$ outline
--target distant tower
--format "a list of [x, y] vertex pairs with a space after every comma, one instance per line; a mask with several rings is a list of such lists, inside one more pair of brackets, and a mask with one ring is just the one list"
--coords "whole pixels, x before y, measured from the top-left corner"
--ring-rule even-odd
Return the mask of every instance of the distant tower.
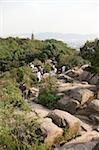
[[31, 39], [32, 40], [34, 40], [34, 34], [32, 32]]

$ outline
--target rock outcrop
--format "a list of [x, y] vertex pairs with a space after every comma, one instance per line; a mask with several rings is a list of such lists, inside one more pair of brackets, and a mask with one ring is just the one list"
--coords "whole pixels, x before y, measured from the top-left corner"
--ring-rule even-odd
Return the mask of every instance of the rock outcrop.
[[[60, 148], [55, 149], [58, 150], [93, 150], [93, 147], [94, 149], [99, 142], [99, 134], [95, 131], [91, 131], [89, 132], [88, 132], [79, 137], [75, 138], [77, 139], [72, 140], [69, 142], [65, 144]], [[96, 150], [98, 150], [97, 148]]]
[[88, 71], [87, 72], [85, 68], [87, 68], [87, 64], [86, 67], [83, 67], [83, 66], [80, 68], [76, 67], [67, 71], [66, 74], [67, 75], [77, 80], [82, 81], [86, 81], [91, 84], [93, 85], [94, 84], [99, 84], [99, 74], [94, 74]]
[[79, 109], [80, 103], [76, 100], [74, 99], [69, 97], [69, 96], [66, 95], [58, 101], [58, 106], [59, 108], [68, 112], [72, 114], [76, 114], [75, 113], [77, 109], [78, 107]]
[[[40, 129], [42, 133], [43, 137], [45, 143], [52, 146], [57, 146], [57, 144], [59, 148], [55, 148], [55, 150], [98, 150], [99, 148], [99, 90], [98, 86], [99, 80], [99, 74], [93, 74], [88, 71], [84, 70], [87, 66], [85, 65], [80, 68], [76, 67], [66, 72], [66, 74], [61, 74], [57, 76], [57, 95], [61, 97], [58, 101], [56, 105], [57, 109], [54, 110], [50, 110], [39, 104], [37, 104], [31, 101], [29, 103], [31, 107], [32, 112], [28, 114], [26, 118], [31, 119], [33, 115], [33, 118], [37, 118], [38, 116], [38, 120], [40, 124]], [[44, 79], [45, 79], [50, 75], [48, 74], [44, 74], [43, 80]], [[35, 93], [35, 89], [33, 89], [34, 91], [34, 96], [37, 97]]]
[[69, 96], [74, 99], [79, 101], [81, 105], [83, 105], [94, 97], [94, 93], [91, 91], [87, 89], [76, 88], [78, 89], [74, 89], [69, 92]]
[[32, 111], [35, 112], [35, 113], [38, 117], [43, 118], [47, 116], [50, 111], [50, 110], [41, 105], [34, 102], [29, 102], [29, 104], [31, 108]]
[[45, 140], [45, 144], [46, 143], [49, 145], [53, 145], [58, 137], [62, 136], [63, 132], [62, 128], [59, 127], [51, 121], [53, 120], [49, 118], [44, 118], [42, 121], [41, 126], [41, 130], [44, 136], [45, 135], [46, 136]]
[[91, 111], [92, 113], [96, 113], [94, 112], [99, 113], [99, 100], [95, 99], [93, 100], [92, 100], [88, 106], [89, 111]]
[[90, 80], [89, 83], [92, 84], [99, 84], [99, 74], [94, 75]]
[[74, 116], [70, 114], [67, 112], [56, 109], [52, 111], [48, 114], [49, 119], [50, 117], [54, 123], [58, 126], [69, 130], [69, 132], [70, 132], [75, 135], [76, 134], [79, 132], [80, 128], [80, 120]]

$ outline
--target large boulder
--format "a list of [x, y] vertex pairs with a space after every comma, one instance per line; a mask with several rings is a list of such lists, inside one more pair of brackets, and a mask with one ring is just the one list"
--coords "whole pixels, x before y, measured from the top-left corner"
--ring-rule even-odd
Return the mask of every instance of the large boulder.
[[96, 123], [99, 124], [99, 114], [95, 115], [97, 114], [92, 114], [88, 117], [93, 121], [96, 125]]
[[73, 134], [71, 135], [75, 135], [79, 132], [80, 128], [80, 120], [67, 112], [60, 110], [56, 109], [52, 111], [48, 114], [48, 117], [50, 117], [56, 125], [60, 127], [65, 127], [63, 128], [68, 129], [69, 132]]
[[88, 64], [84, 64], [86, 65], [82, 65], [81, 68], [81, 69], [85, 69], [89, 67], [91, 65]]
[[92, 131], [88, 132], [79, 137], [78, 137], [75, 139], [63, 145], [61, 148], [55, 150], [94, 150], [92, 149], [97, 150], [99, 149], [93, 149], [97, 146], [98, 148], [98, 145], [97, 145], [99, 142], [99, 133], [95, 131]]
[[64, 147], [57, 149], [54, 150], [99, 150], [99, 140], [93, 140], [85, 143], [83, 143], [69, 144], [64, 146]]
[[81, 68], [76, 67], [74, 68], [73, 68], [67, 71], [65, 74], [73, 78], [77, 78], [79, 76], [83, 73], [83, 69]]
[[92, 100], [87, 106], [86, 104], [86, 107], [78, 110], [76, 114], [77, 115], [87, 116], [90, 120], [92, 123], [93, 124], [99, 124], [99, 100], [97, 99]]
[[43, 118], [47, 116], [50, 111], [50, 110], [41, 105], [34, 102], [30, 102], [32, 103], [29, 103], [32, 111], [35, 112], [35, 113], [38, 117]]
[[98, 84], [99, 82], [99, 74], [94, 75], [90, 80], [89, 83], [92, 84]]
[[46, 143], [49, 145], [53, 145], [58, 137], [62, 136], [63, 132], [63, 130], [52, 122], [52, 119], [48, 118], [44, 118], [42, 121], [41, 126], [41, 130], [44, 136], [45, 135], [46, 136], [45, 140], [45, 144]]
[[65, 95], [65, 96], [58, 101], [58, 106], [59, 108], [68, 112], [72, 114], [74, 114], [76, 112], [77, 108], [79, 108], [80, 103], [76, 100], [75, 101], [72, 97], [71, 99], [70, 97]]
[[94, 93], [91, 91], [87, 89], [76, 88], [78, 89], [74, 89], [69, 92], [69, 96], [74, 99], [78, 100], [81, 104], [82, 105], [89, 101], [90, 100], [94, 97]]
[[78, 80], [83, 81], [88, 81], [89, 73], [88, 71], [84, 71], [78, 76]]
[[81, 75], [83, 73], [83, 69], [81, 68], [76, 67], [72, 69], [73, 73], [77, 76]]
[[59, 74], [58, 77], [58, 79], [63, 80], [66, 82], [72, 83], [73, 81], [74, 83], [74, 79], [69, 76], [68, 76], [64, 74]]
[[90, 112], [94, 113], [98, 113], [99, 115], [99, 100], [97, 99], [93, 99], [95, 100], [92, 100], [89, 104], [87, 108]]

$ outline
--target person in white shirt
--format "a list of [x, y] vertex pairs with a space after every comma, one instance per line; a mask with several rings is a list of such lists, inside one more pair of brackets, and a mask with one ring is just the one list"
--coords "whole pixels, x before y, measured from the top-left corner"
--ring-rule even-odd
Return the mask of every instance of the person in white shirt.
[[41, 76], [42, 76], [40, 71], [38, 71], [37, 74], [37, 78], [40, 83], [41, 80]]
[[66, 68], [66, 66], [62, 66], [62, 73], [64, 73]]
[[52, 68], [55, 69], [55, 65], [53, 65]]
[[34, 68], [34, 64], [30, 63], [30, 66], [33, 70]]
[[54, 71], [55, 75], [57, 72], [57, 68], [55, 66]]

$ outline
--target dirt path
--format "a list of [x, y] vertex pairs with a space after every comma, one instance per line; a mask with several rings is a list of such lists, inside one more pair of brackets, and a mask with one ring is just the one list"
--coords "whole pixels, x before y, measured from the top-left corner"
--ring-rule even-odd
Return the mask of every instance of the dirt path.
[[28, 103], [32, 111], [35, 111], [37, 114], [38, 115], [41, 117], [44, 117], [48, 115], [48, 113], [52, 110], [50, 110], [43, 106], [32, 101], [29, 101]]

